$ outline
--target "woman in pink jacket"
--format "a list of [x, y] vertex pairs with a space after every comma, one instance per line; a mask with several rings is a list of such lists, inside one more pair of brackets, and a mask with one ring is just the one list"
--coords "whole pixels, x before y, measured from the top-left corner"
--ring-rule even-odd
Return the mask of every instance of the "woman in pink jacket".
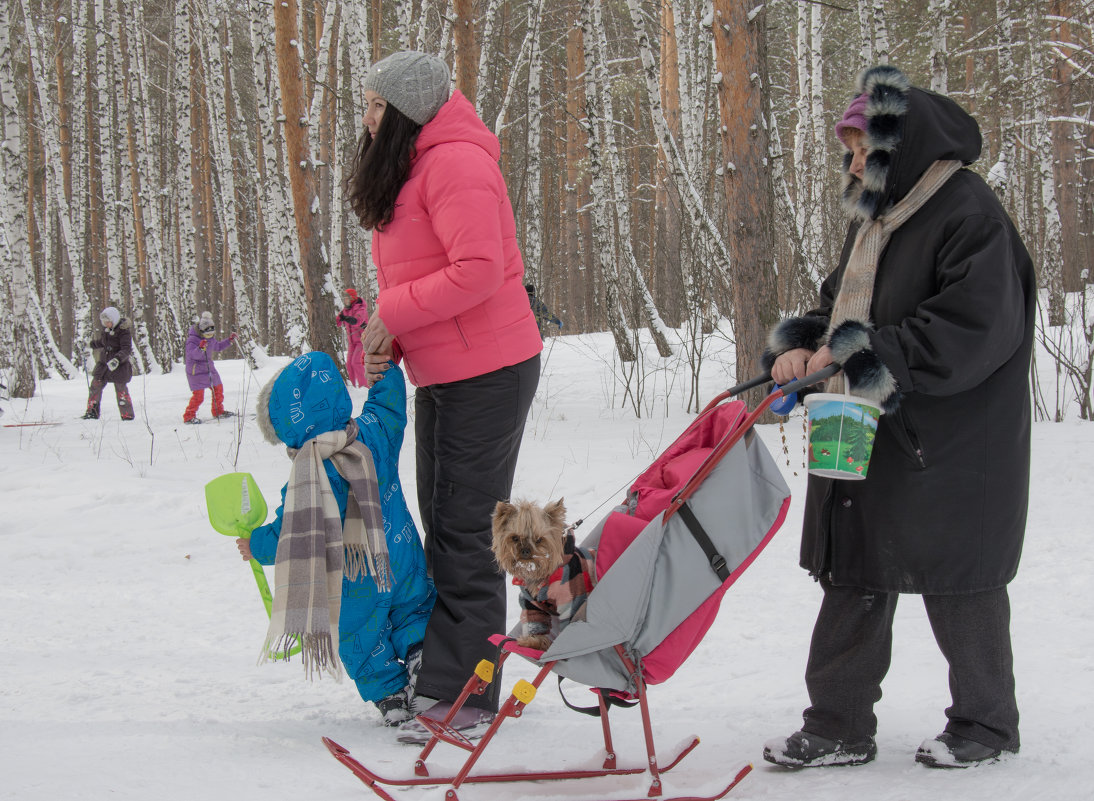
[[[370, 384], [381, 379], [389, 358], [400, 359], [414, 384], [417, 486], [427, 562], [439, 594], [425, 636], [423, 662], [415, 687], [415, 710], [442, 719], [480, 659], [495, 657], [487, 637], [505, 629], [506, 588], [491, 556], [491, 516], [496, 502], [509, 498], [526, 417], [538, 383], [542, 344], [523, 284], [523, 267], [512, 208], [498, 164], [500, 145], [462, 94], [451, 91], [448, 67], [435, 56], [406, 50], [375, 63], [365, 79], [365, 127], [347, 184], [347, 196], [363, 227], [372, 230], [379, 294], [363, 338]], [[469, 737], [481, 734], [497, 712], [498, 680], [484, 696], [474, 696], [451, 723]], [[414, 720], [400, 730], [400, 741], [425, 741], [430, 734]]]

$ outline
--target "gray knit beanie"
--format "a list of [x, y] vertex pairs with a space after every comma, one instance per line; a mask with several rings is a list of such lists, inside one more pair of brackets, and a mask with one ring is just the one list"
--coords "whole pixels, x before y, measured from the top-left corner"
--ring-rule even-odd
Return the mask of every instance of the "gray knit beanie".
[[449, 68], [439, 57], [415, 51], [400, 51], [375, 63], [368, 72], [363, 85], [364, 90], [372, 90], [406, 116], [420, 125], [424, 125], [432, 119], [451, 95]]

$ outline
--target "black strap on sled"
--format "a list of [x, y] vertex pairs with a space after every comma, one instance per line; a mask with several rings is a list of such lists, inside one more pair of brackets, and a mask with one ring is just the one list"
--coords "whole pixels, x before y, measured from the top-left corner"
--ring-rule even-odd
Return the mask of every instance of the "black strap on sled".
[[710, 538], [687, 503], [683, 503], [677, 510], [690, 532], [702, 549], [707, 557], [712, 570], [717, 574], [720, 580], [724, 582], [729, 578], [730, 574], [725, 558], [718, 553]]
[[[626, 708], [634, 707], [639, 701], [628, 702], [612, 694], [612, 691], [604, 688], [590, 688], [604, 700], [606, 706], [616, 706]], [[568, 701], [562, 689], [563, 676], [558, 675], [558, 688], [560, 696], [567, 707], [574, 711], [587, 715], [595, 717], [600, 717], [600, 706], [590, 707], [580, 707], [575, 705]]]

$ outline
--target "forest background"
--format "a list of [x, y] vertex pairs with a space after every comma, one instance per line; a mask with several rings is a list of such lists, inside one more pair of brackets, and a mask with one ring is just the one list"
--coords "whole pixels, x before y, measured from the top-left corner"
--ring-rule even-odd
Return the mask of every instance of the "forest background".
[[[314, 348], [344, 354], [335, 319], [340, 288], [353, 285], [368, 301], [376, 295], [369, 240], [344, 202], [342, 188], [362, 127], [362, 82], [371, 62], [402, 48], [438, 53], [452, 66], [454, 82], [498, 136], [529, 282], [564, 323], [566, 333], [611, 331], [624, 391], [615, 401], [647, 414], [658, 370], [671, 369], [691, 385], [688, 407], [698, 406], [698, 379], [713, 338], [731, 338], [736, 364], [718, 366], [741, 378], [755, 374], [766, 331], [779, 318], [811, 308], [818, 283], [835, 265], [847, 225], [839, 206], [841, 149], [832, 132], [863, 66], [896, 64], [918, 85], [949, 94], [975, 115], [984, 134], [984, 154], [974, 166], [1000, 195], [1034, 257], [1042, 287], [1036, 333], [1055, 370], [1033, 372], [1040, 419], [1092, 418], [1094, 206], [1094, 0], [745, 0], [0, 0], [0, 381], [14, 397], [30, 397], [42, 376], [85, 377], [99, 310], [112, 304], [133, 320], [137, 371], [171, 371], [194, 315], [209, 309], [224, 332], [238, 330], [248, 359]], [[649, 362], [648, 340], [664, 365]]]

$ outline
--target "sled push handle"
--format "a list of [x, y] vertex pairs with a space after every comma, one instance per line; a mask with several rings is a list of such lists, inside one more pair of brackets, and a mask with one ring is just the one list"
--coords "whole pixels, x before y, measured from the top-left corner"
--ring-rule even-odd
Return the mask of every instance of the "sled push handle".
[[[663, 515], [663, 525], [675, 514], [679, 513], [687, 528], [704, 552], [712, 569], [723, 583], [729, 578], [730, 573], [725, 559], [716, 549], [701, 523], [685, 503], [709, 475], [724, 455], [740, 441], [762, 414], [774, 404], [807, 387], [831, 377], [843, 368], [839, 363], [832, 363], [823, 369], [771, 391], [730, 435], [718, 443], [703, 463], [676, 495]], [[769, 371], [722, 393], [709, 403], [701, 414], [706, 414], [724, 400], [747, 390], [766, 383], [772, 379]]]

